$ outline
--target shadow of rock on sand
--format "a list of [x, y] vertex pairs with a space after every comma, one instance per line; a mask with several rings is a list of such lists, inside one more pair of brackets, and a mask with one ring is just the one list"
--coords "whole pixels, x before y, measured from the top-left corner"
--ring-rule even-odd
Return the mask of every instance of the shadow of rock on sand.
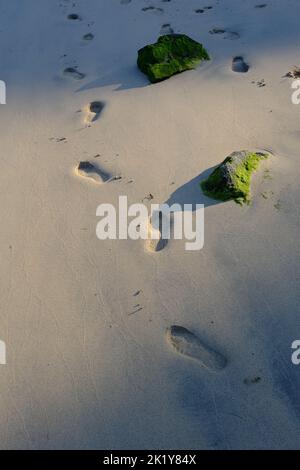
[[170, 206], [173, 204], [179, 204], [182, 206], [185, 204], [192, 204], [193, 208], [194, 212], [196, 208], [196, 204], [204, 204], [205, 207], [213, 206], [224, 202], [220, 200], [215, 200], [208, 197], [204, 195], [200, 185], [201, 182], [208, 178], [208, 177], [216, 167], [216, 166], [206, 170], [200, 174], [196, 177], [184, 184], [174, 191], [169, 198], [165, 203]]
[[100, 88], [109, 86], [114, 88], [114, 91], [118, 91], [131, 89], [145, 87], [151, 85], [147, 77], [141, 72], [139, 70], [135, 64], [131, 64], [130, 66], [120, 66], [117, 68], [109, 71], [102, 74], [97, 78], [83, 85], [75, 91], [80, 92], [97, 88]]
[[[169, 235], [168, 231], [174, 229], [174, 216], [175, 212], [179, 211], [183, 214], [183, 211], [192, 213], [199, 209], [198, 205], [204, 205], [204, 208], [210, 206], [218, 204], [223, 201], [214, 200], [205, 196], [201, 190], [200, 183], [207, 178], [214, 168], [211, 168], [206, 170], [199, 175], [183, 185], [173, 192], [167, 201], [163, 204], [159, 205], [159, 209], [152, 212], [149, 221], [149, 227], [153, 234], [154, 232], [157, 236], [149, 238], [146, 242], [146, 250], [152, 252], [157, 252], [163, 250], [168, 243]], [[168, 227], [167, 232], [163, 235], [164, 231], [164, 227]], [[185, 205], [190, 205], [190, 207], [185, 207]], [[176, 205], [181, 207], [173, 207]], [[168, 206], [167, 208], [163, 206]], [[164, 224], [168, 221], [166, 225]]]
[[92, 80], [80, 86], [76, 91], [76, 93], [97, 88], [108, 87], [113, 87], [114, 91], [129, 90], [129, 89], [142, 88], [149, 86], [158, 86], [162, 83], [173, 79], [177, 76], [194, 73], [201, 69], [202, 74], [208, 70], [210, 64], [205, 64], [203, 63], [194, 69], [184, 71], [177, 73], [170, 77], [157, 83], [151, 83], [148, 78], [138, 67], [135, 60], [129, 64], [121, 63], [117, 66], [105, 71], [98, 76], [98, 78]]

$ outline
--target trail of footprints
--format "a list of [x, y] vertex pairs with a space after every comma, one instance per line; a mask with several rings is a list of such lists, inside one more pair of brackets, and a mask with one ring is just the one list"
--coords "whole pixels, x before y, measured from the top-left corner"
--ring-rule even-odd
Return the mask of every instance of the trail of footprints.
[[[120, 179], [120, 177], [114, 176], [104, 170], [97, 165], [88, 161], [81, 161], [75, 169], [75, 173], [79, 176], [99, 185], [112, 181]], [[83, 109], [84, 119], [84, 124], [89, 126], [99, 118], [105, 106], [105, 102], [101, 101], [92, 101]], [[82, 80], [85, 78], [85, 74], [78, 70], [77, 66], [72, 67], [66, 67], [63, 72], [63, 75], [68, 78], [72, 78], [74, 80]], [[67, 19], [74, 22], [83, 21], [80, 15], [74, 12], [67, 15]], [[90, 32], [83, 35], [82, 39], [86, 42], [92, 41], [94, 38], [94, 34]], [[130, 0], [122, 0], [121, 3], [125, 4], [130, 3]]]
[[[220, 371], [226, 367], [227, 360], [223, 355], [208, 346], [195, 334], [182, 326], [176, 325], [172, 325], [166, 329], [165, 337], [167, 342], [173, 351], [188, 358], [198, 362], [201, 366], [211, 371], [216, 372]], [[162, 211], [152, 215], [148, 222], [148, 233], [149, 237], [146, 241], [145, 247], [147, 251], [153, 253], [161, 251], [166, 247], [168, 240], [163, 238], [162, 231], [163, 215]], [[121, 178], [116, 177], [105, 171], [95, 164], [88, 161], [81, 161], [76, 168], [76, 174], [98, 185]], [[88, 104], [84, 110], [84, 122], [88, 127], [100, 117], [105, 107], [104, 101], [93, 101]], [[241, 55], [232, 58], [231, 70], [236, 73], [247, 73], [249, 70], [249, 66]], [[213, 35], [219, 35], [226, 39], [239, 39], [239, 33], [219, 28], [213, 28], [209, 33]], [[63, 76], [77, 80], [84, 80], [85, 74], [81, 72], [75, 67], [66, 67], [63, 72]], [[161, 14], [165, 11], [161, 8], [150, 5], [142, 8], [142, 11]], [[173, 34], [174, 31], [170, 23], [164, 23], [161, 27], [160, 34]], [[77, 22], [83, 19], [76, 13], [71, 13], [66, 17], [71, 21]], [[212, 9], [212, 5], [193, 10], [198, 14], [202, 14]], [[85, 42], [94, 40], [94, 33], [88, 32], [82, 38]], [[298, 71], [296, 67], [294, 70], [286, 75], [292, 77], [299, 76]], [[131, 0], [120, 0], [120, 5], [127, 5], [131, 3]], [[266, 8], [267, 4], [259, 4], [254, 7], [260, 9]], [[162, 0], [162, 2], [169, 2], [172, 0]]]

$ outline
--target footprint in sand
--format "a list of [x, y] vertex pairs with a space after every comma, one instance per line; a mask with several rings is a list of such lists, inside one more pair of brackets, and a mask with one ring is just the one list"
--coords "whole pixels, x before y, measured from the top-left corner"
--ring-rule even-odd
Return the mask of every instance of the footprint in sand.
[[230, 31], [226, 32], [226, 33], [224, 37], [224, 39], [235, 40], [239, 39], [240, 38], [240, 34], [236, 32]]
[[102, 112], [105, 106], [105, 103], [100, 101], [94, 101], [90, 103], [89, 103], [87, 107], [85, 109], [85, 124], [89, 124], [97, 120]]
[[80, 16], [79, 15], [75, 13], [70, 13], [72, 14], [69, 14], [67, 18], [70, 20], [76, 21], [77, 19], [77, 21], [81, 20]]
[[177, 352], [183, 355], [198, 361], [202, 366], [212, 371], [220, 371], [226, 366], [227, 362], [226, 358], [217, 352], [211, 349], [204, 344], [202, 342], [196, 335], [184, 327], [176, 325], [173, 325], [166, 329], [166, 340], [175, 350]]
[[171, 23], [166, 23], [162, 25], [160, 32], [160, 34], [164, 35], [167, 34], [174, 34], [174, 31], [170, 24]]
[[157, 14], [161, 14], [165, 11], [162, 8], [158, 7], [150, 6], [146, 6], [148, 7], [143, 7], [142, 10], [143, 11], [145, 12], [150, 11]]
[[225, 34], [226, 30], [219, 28], [214, 28], [208, 32], [212, 35], [218, 35]]
[[201, 14], [208, 10], [210, 10], [214, 7], [210, 6], [205, 6], [207, 7], [199, 8], [194, 10], [196, 14], [197, 13], [201, 13]]
[[239, 56], [237, 56], [233, 58], [232, 63], [232, 71], [239, 73], [247, 73], [250, 67], [249, 66], [244, 60], [243, 57]]
[[208, 32], [212, 35], [223, 35], [224, 39], [235, 40], [240, 38], [240, 37], [239, 33], [232, 31], [228, 31], [224, 29], [220, 28], [214, 28]]
[[94, 35], [92, 33], [88, 33], [84, 35], [82, 39], [85, 41], [90, 41], [94, 39]]
[[[152, 216], [149, 220], [148, 225], [148, 238], [145, 245], [147, 251], [154, 253], [160, 251], [164, 249], [168, 242], [168, 238], [163, 238], [162, 230], [164, 217], [167, 217], [163, 213], [158, 211], [159, 212], [153, 212]], [[167, 228], [170, 220], [165, 220]]]
[[77, 70], [76, 68], [72, 67], [67, 67], [63, 72], [64, 75], [68, 77], [72, 78], [76, 80], [82, 80], [85, 76], [86, 75], [82, 73]]
[[92, 164], [88, 161], [81, 161], [77, 167], [76, 172], [79, 176], [87, 178], [98, 184], [101, 184], [109, 181], [113, 179], [109, 174], [102, 170], [98, 167]]
[[260, 376], [254, 376], [256, 377], [246, 378], [244, 379], [243, 383], [246, 385], [252, 385], [260, 383], [262, 379]]

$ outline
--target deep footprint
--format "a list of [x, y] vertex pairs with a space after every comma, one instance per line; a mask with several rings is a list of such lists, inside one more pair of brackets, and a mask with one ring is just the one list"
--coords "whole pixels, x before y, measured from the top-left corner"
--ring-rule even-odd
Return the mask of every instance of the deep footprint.
[[69, 20], [73, 20], [74, 21], [79, 20], [81, 19], [78, 14], [72, 13], [73, 14], [69, 14], [68, 17]]
[[226, 366], [227, 362], [226, 358], [217, 352], [204, 345], [197, 336], [184, 327], [176, 325], [173, 325], [166, 329], [166, 337], [167, 341], [175, 350], [177, 352], [192, 359], [196, 360], [204, 367], [212, 371], [220, 371]]
[[243, 57], [239, 56], [235, 57], [234, 57], [232, 61], [232, 71], [239, 73], [247, 73], [249, 69], [249, 65], [244, 61]]
[[87, 106], [85, 112], [86, 110], [85, 122], [88, 124], [97, 120], [102, 112], [105, 106], [105, 103], [100, 101], [93, 101]]
[[76, 169], [76, 173], [80, 176], [91, 179], [94, 183], [101, 184], [107, 182], [111, 180], [111, 176], [105, 172], [94, 165], [87, 161], [81, 161]]

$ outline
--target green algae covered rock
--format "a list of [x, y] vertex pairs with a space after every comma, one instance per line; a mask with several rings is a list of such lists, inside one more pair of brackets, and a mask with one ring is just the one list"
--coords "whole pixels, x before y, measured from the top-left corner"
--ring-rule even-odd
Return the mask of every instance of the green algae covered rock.
[[149, 80], [153, 83], [167, 79], [173, 75], [196, 67], [201, 61], [210, 59], [209, 55], [202, 45], [185, 35], [181, 34], [168, 34], [159, 37], [158, 41], [154, 44], [148, 45], [139, 50], [137, 63], [140, 70], [148, 76]]
[[256, 153], [245, 151], [241, 151], [237, 152], [234, 152], [225, 159], [211, 174], [208, 178], [200, 184], [204, 194], [214, 199], [223, 200], [221, 201], [233, 200], [239, 204], [250, 203], [250, 191], [251, 175], [258, 167], [262, 160], [266, 159], [268, 155], [260, 152]]

